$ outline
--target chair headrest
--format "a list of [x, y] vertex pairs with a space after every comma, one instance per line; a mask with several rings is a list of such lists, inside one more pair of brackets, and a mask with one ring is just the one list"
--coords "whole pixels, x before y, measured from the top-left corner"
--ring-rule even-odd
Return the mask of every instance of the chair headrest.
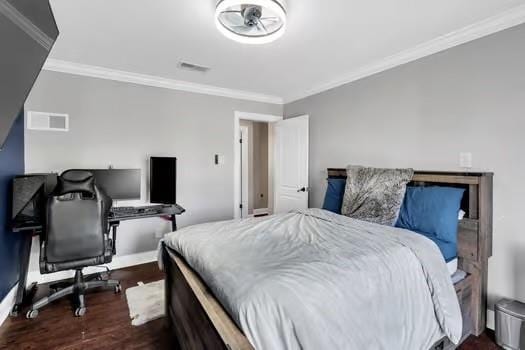
[[95, 194], [94, 178], [91, 172], [80, 170], [67, 170], [58, 177], [58, 181], [57, 186], [55, 191], [55, 195], [60, 196], [71, 193], [78, 193]]

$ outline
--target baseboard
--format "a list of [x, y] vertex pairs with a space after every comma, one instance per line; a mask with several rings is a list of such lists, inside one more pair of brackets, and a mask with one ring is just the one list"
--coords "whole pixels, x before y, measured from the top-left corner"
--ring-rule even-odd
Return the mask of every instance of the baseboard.
[[0, 327], [7, 318], [15, 303], [16, 295], [18, 284], [18, 282], [9, 292], [0, 303]]
[[[113, 270], [147, 263], [152, 262], [157, 260], [157, 250], [152, 250], [152, 251], [120, 256], [115, 256], [110, 264], [106, 264], [109, 268]], [[32, 282], [43, 283], [48, 283], [74, 277], [74, 271], [69, 270], [67, 271], [62, 271], [50, 274], [42, 274], [38, 271], [28, 271], [27, 284], [29, 286]], [[103, 271], [104, 269], [97, 267], [86, 267], [83, 271], [86, 275]]]
[[486, 324], [487, 328], [492, 329], [490, 330], [495, 330], [495, 312], [492, 310], [488, 309], [487, 312], [487, 320]]
[[253, 213], [251, 213], [255, 216], [260, 215], [269, 214], [269, 209], [267, 208], [260, 208], [258, 209], [253, 209]]

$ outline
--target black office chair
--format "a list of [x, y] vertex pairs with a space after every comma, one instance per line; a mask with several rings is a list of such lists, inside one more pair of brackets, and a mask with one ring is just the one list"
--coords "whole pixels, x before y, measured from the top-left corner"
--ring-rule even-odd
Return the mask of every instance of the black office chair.
[[113, 201], [95, 186], [93, 175], [87, 171], [71, 170], [63, 173], [58, 179], [58, 183], [54, 193], [47, 199], [46, 213], [44, 227], [40, 241], [40, 270], [43, 274], [66, 270], [76, 270], [73, 284], [59, 287], [59, 285], [52, 286], [52, 294], [34, 303], [26, 314], [27, 318], [37, 318], [39, 309], [58, 299], [68, 295], [74, 295], [77, 300], [77, 306], [75, 310], [75, 316], [84, 316], [86, 309], [84, 294], [87, 290], [100, 287], [112, 287], [117, 294], [122, 290], [118, 280], [103, 280], [101, 274], [92, 275], [90, 280], [85, 279], [82, 271], [83, 267], [100, 265], [111, 262], [114, 242], [109, 237], [108, 215]]

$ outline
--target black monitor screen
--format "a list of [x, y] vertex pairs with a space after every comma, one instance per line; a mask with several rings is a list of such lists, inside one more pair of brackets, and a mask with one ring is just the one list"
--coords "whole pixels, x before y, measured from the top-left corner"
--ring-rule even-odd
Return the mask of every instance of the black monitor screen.
[[169, 204], [176, 204], [176, 163], [177, 159], [173, 157], [151, 157], [150, 162], [150, 202], [154, 203]]
[[141, 169], [82, 169], [92, 173], [95, 179], [96, 186], [101, 189], [110, 197], [115, 200], [124, 200], [141, 199]]

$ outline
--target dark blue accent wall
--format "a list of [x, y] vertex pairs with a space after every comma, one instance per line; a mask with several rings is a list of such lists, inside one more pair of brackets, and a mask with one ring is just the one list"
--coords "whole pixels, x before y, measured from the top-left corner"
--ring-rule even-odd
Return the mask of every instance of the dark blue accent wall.
[[13, 175], [24, 174], [24, 121], [22, 112], [12, 127], [3, 149], [0, 152], [0, 302], [4, 298], [12, 287], [18, 282], [19, 270], [19, 261], [22, 241], [25, 237], [19, 233], [13, 233], [9, 228], [9, 224], [11, 213], [11, 188]]

